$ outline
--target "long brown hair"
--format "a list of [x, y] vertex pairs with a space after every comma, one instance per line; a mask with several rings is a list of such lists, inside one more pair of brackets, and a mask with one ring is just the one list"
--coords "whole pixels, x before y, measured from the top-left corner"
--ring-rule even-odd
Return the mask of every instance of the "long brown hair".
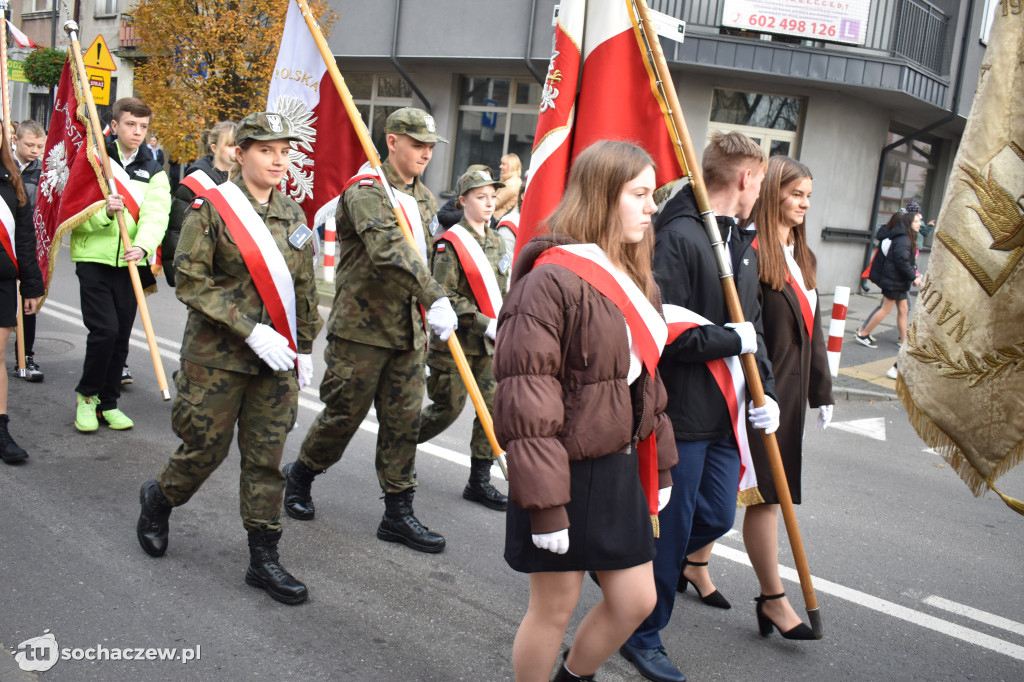
[[656, 299], [656, 288], [651, 271], [653, 241], [652, 230], [648, 230], [643, 240], [635, 244], [623, 244], [617, 213], [623, 187], [647, 168], [655, 166], [652, 158], [643, 148], [627, 142], [603, 140], [595, 143], [583, 151], [573, 163], [566, 190], [561, 201], [547, 221], [552, 234], [565, 235], [584, 243], [595, 243], [605, 252], [613, 264], [622, 269], [653, 303]]
[[[775, 156], [770, 158], [759, 196], [753, 208], [749, 222], [754, 222], [757, 231], [759, 279], [775, 290], [782, 290], [789, 272], [779, 234], [779, 227], [782, 222], [782, 202], [794, 184], [804, 179], [814, 179], [808, 167], [792, 158], [783, 156]], [[794, 259], [800, 268], [807, 289], [816, 289], [816, 257], [806, 244], [806, 219], [791, 230], [794, 244]]]
[[7, 138], [6, 126], [3, 126], [4, 130], [2, 140], [0, 155], [0, 161], [10, 174], [9, 182], [13, 187], [15, 191], [18, 206], [23, 206], [28, 202], [27, 195], [21, 178], [21, 174], [17, 163], [14, 158], [9, 141]]

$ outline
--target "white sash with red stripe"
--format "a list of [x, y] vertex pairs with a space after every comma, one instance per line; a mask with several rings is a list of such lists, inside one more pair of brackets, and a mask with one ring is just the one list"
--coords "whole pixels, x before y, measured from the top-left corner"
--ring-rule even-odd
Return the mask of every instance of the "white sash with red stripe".
[[0, 229], [0, 242], [17, 270], [18, 264], [15, 247], [15, 220], [10, 208], [4, 200], [0, 199], [0, 221], [3, 229]]
[[[705, 362], [727, 404], [739, 452], [741, 464], [739, 486], [740, 492], [757, 487], [757, 481], [752, 461], [746, 426], [746, 385], [741, 362], [738, 355], [712, 360]], [[663, 310], [668, 326], [668, 343], [672, 343], [684, 332], [699, 326], [714, 324], [700, 315], [681, 306], [665, 304]]]
[[518, 236], [518, 225], [520, 213], [519, 209], [517, 207], [507, 214], [498, 222], [497, 227], [500, 228], [504, 227], [508, 229], [516, 236]]
[[501, 291], [493, 269], [477, 239], [465, 228], [457, 224], [448, 229], [441, 238], [453, 246], [481, 313], [492, 319], [497, 319], [502, 303]]
[[[124, 205], [124, 210], [130, 214], [133, 220], [137, 223], [139, 219], [140, 209], [144, 199], [144, 192], [134, 186], [127, 172], [122, 166], [111, 160], [110, 165], [114, 182], [117, 189], [117, 194], [122, 198]], [[96, 156], [99, 162], [99, 155], [97, 151]]]
[[196, 196], [201, 196], [207, 191], [217, 186], [217, 183], [203, 170], [197, 169], [185, 177], [180, 183], [189, 188]]
[[790, 273], [787, 277], [787, 281], [793, 289], [798, 301], [809, 339], [813, 338], [814, 320], [814, 309], [817, 302], [817, 295], [816, 290], [808, 290], [805, 285], [804, 277], [792, 254], [792, 249], [784, 247], [783, 250]]
[[296, 313], [296, 297], [291, 272], [271, 233], [241, 189], [234, 182], [228, 181], [207, 191], [204, 197], [214, 206], [237, 245], [276, 331], [287, 337], [292, 350], [297, 352]]

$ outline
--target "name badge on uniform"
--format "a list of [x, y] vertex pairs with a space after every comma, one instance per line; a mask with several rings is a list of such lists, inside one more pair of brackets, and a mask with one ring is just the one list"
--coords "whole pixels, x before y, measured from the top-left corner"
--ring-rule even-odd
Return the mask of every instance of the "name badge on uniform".
[[297, 250], [301, 250], [307, 243], [313, 235], [313, 231], [304, 224], [302, 224], [288, 237], [288, 241], [291, 246]]
[[507, 275], [510, 269], [512, 262], [512, 258], [507, 252], [502, 258], [498, 266], [499, 271], [504, 275]]
[[430, 233], [432, 237], [435, 236], [440, 226], [439, 221], [436, 214], [432, 219], [428, 227]]

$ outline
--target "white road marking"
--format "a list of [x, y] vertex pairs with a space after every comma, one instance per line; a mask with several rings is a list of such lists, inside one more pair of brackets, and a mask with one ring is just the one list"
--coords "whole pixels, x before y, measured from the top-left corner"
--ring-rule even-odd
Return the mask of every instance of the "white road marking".
[[957, 614], [1019, 635], [1024, 636], [1024, 624], [961, 604], [933, 595], [922, 600], [925, 604]]
[[[991, 636], [941, 619], [818, 577], [812, 576], [812, 581], [816, 593], [828, 594], [879, 612], [894, 618], [900, 619], [980, 647], [1024, 661], [1024, 647]], [[751, 565], [747, 553], [716, 542], [712, 550], [714, 554], [747, 566]], [[782, 579], [799, 584], [799, 575], [795, 569], [779, 565], [779, 572]]]
[[886, 437], [885, 419], [880, 417], [878, 418], [871, 418], [837, 422], [833, 421], [830, 425], [832, 428], [868, 437], [876, 440], [885, 441]]

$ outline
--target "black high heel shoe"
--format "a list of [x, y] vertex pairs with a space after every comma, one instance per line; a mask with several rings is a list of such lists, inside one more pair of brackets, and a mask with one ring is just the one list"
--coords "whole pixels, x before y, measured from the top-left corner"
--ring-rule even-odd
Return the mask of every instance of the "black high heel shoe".
[[767, 596], [763, 595], [758, 596], [755, 600], [756, 604], [755, 610], [761, 636], [766, 637], [771, 634], [773, 628], [778, 629], [783, 638], [794, 640], [809, 640], [816, 639], [811, 628], [803, 622], [787, 631], [782, 631], [763, 611], [763, 605], [765, 601], [779, 599], [785, 597], [785, 592], [780, 594]]
[[680, 574], [680, 578], [677, 585], [677, 592], [682, 593], [686, 591], [688, 584], [692, 584], [695, 590], [703, 603], [709, 606], [722, 609], [731, 609], [731, 604], [717, 589], [707, 595], [701, 595], [700, 591], [696, 584], [685, 577], [685, 567], [688, 565], [703, 567], [708, 565], [708, 562], [699, 563], [690, 561], [684, 558], [683, 568]]

